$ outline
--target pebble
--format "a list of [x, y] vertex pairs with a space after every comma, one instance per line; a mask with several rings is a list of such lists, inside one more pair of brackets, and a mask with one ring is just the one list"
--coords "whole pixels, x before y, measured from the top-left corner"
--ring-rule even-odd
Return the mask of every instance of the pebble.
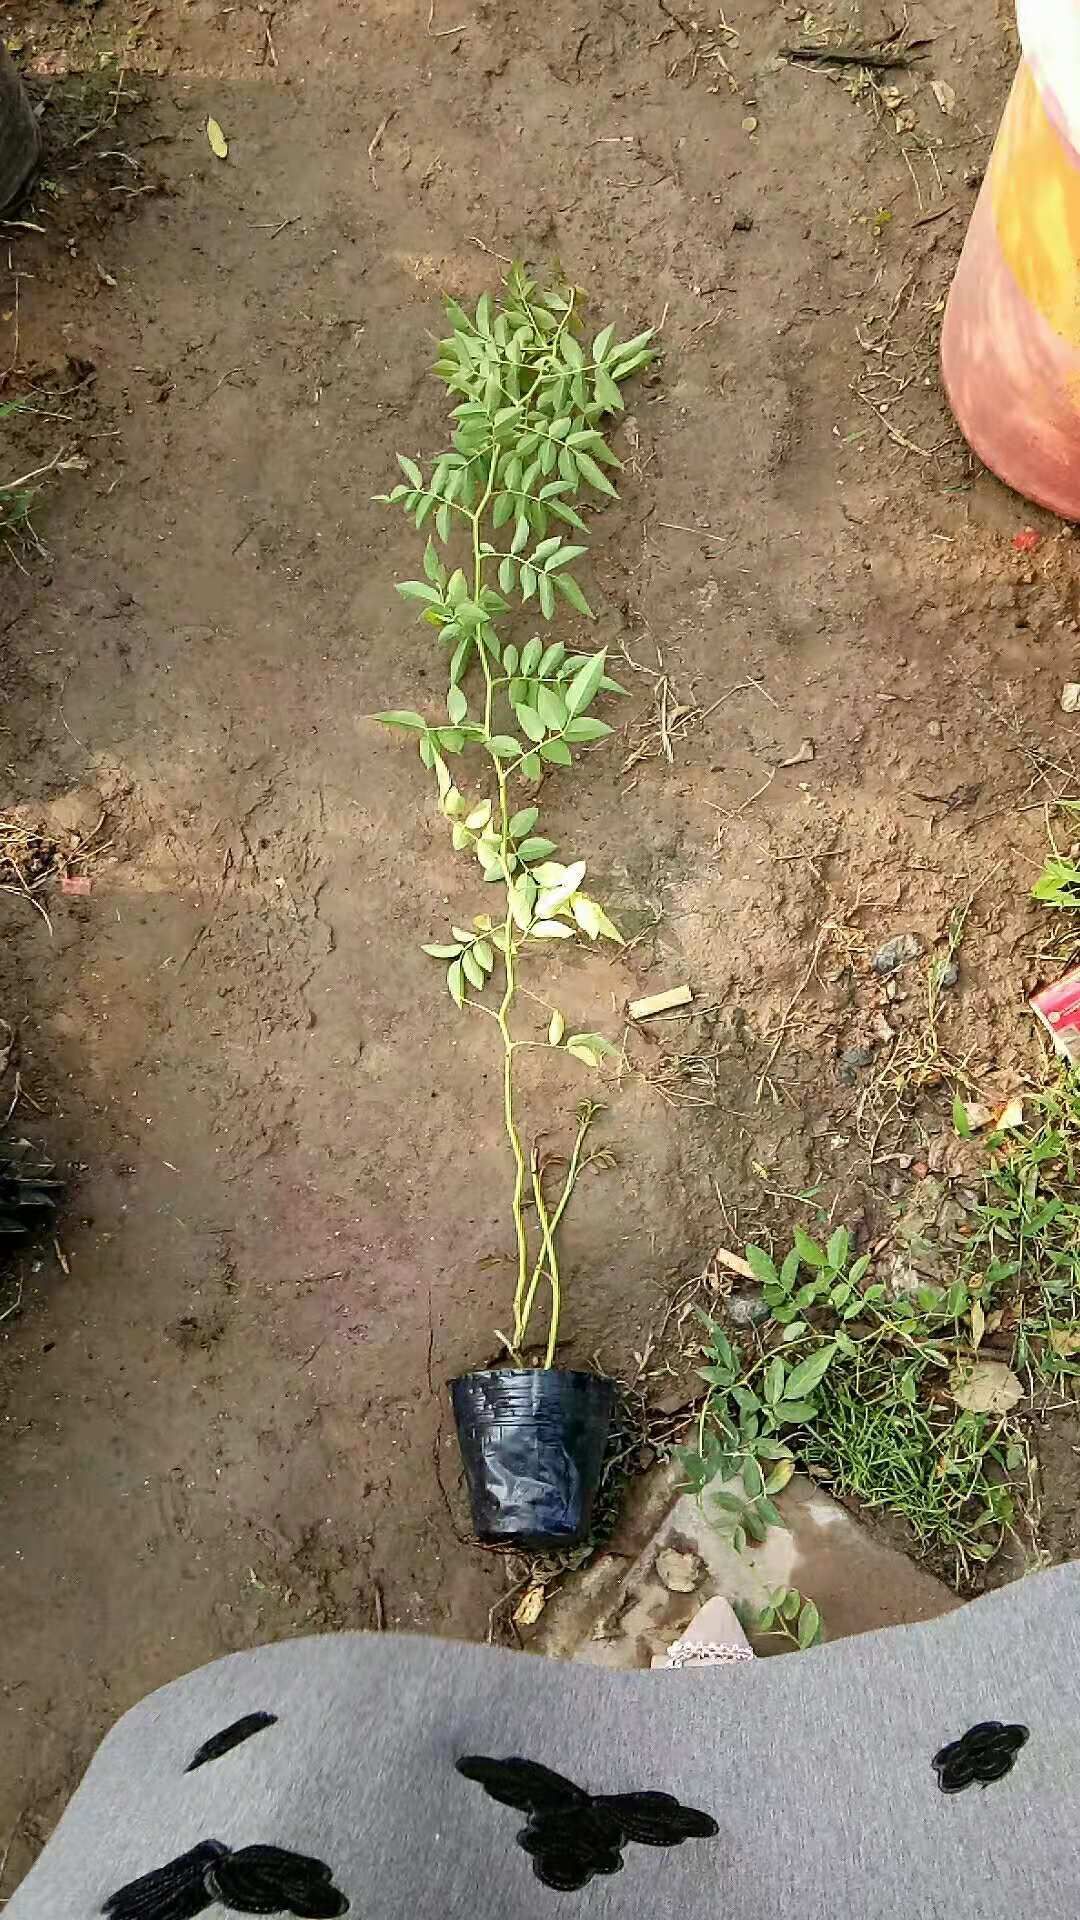
[[857, 1071], [872, 1065], [874, 1057], [873, 1047], [865, 1044], [860, 1044], [847, 1048], [839, 1057], [839, 1077], [843, 1083], [849, 1085], [854, 1084]]
[[735, 1327], [750, 1327], [761, 1324], [770, 1317], [771, 1310], [765, 1300], [761, 1290], [750, 1290], [731, 1295], [724, 1303], [724, 1309], [727, 1320]]
[[939, 741], [943, 739], [943, 728], [942, 724], [939, 720], [933, 719], [928, 724], [927, 732], [932, 740]]
[[950, 960], [944, 967], [940, 974], [939, 985], [943, 988], [949, 988], [955, 985], [959, 977], [959, 966], [955, 960]]
[[706, 1569], [703, 1561], [696, 1553], [679, 1551], [673, 1548], [665, 1548], [657, 1555], [656, 1570], [662, 1584], [669, 1592], [687, 1594], [694, 1592], [704, 1577]]
[[918, 957], [921, 948], [918, 939], [913, 933], [905, 933], [893, 937], [882, 944], [874, 955], [873, 970], [879, 975], [886, 975], [892, 973], [907, 962]]

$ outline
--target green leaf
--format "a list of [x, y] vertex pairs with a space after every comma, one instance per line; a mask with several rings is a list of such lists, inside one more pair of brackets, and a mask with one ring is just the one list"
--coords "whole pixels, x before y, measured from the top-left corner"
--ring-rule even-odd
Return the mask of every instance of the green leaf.
[[594, 742], [611, 734], [613, 730], [610, 725], [593, 717], [585, 716], [567, 721], [565, 728], [565, 738], [572, 743]]
[[458, 1007], [462, 1007], [465, 996], [465, 988], [462, 961], [457, 958], [450, 966], [447, 971], [447, 987], [452, 999]]
[[572, 928], [562, 921], [540, 919], [533, 922], [529, 930], [530, 936], [540, 939], [565, 939], [574, 937]]
[[516, 571], [512, 560], [507, 556], [502, 559], [498, 571], [499, 584], [504, 594], [512, 591], [514, 586]]
[[826, 1256], [822, 1249], [809, 1237], [801, 1227], [796, 1227], [794, 1233], [795, 1248], [804, 1263], [816, 1268], [822, 1268], [826, 1263]]
[[608, 324], [595, 337], [592, 348], [592, 356], [594, 363], [603, 363], [615, 333], [614, 324]]
[[608, 411], [624, 411], [625, 404], [615, 381], [604, 368], [596, 368], [594, 376], [594, 392], [597, 405]]
[[410, 711], [396, 710], [378, 713], [372, 717], [378, 722], [386, 726], [425, 733], [429, 730], [427, 723], [419, 714]]
[[425, 582], [415, 581], [409, 581], [396, 584], [396, 590], [404, 597], [422, 601], [429, 605], [441, 608], [444, 604], [442, 591]]
[[562, 1041], [565, 1031], [565, 1018], [559, 1010], [555, 1008], [552, 1012], [548, 1028], [547, 1036], [548, 1042], [551, 1046], [558, 1047]]
[[423, 478], [420, 468], [414, 461], [399, 453], [396, 456], [399, 466], [414, 487], [419, 488], [423, 486]]
[[594, 1069], [599, 1067], [603, 1058], [616, 1051], [603, 1036], [596, 1034], [571, 1035], [566, 1044], [566, 1050], [573, 1057]]
[[793, 1460], [789, 1459], [778, 1463], [766, 1480], [765, 1487], [766, 1494], [771, 1496], [783, 1490], [792, 1478], [795, 1470], [795, 1464]]
[[821, 1631], [821, 1622], [818, 1609], [812, 1601], [808, 1600], [804, 1602], [800, 1615], [797, 1632], [799, 1648], [805, 1650], [812, 1646], [819, 1639]]
[[432, 541], [429, 539], [426, 545], [423, 564], [425, 573], [428, 580], [437, 586], [441, 586], [445, 580], [446, 572], [440, 557]]
[[541, 836], [527, 838], [520, 842], [516, 849], [520, 859], [525, 862], [530, 862], [534, 860], [546, 860], [550, 854], [555, 851], [555, 843]]
[[560, 572], [553, 575], [555, 587], [576, 610], [588, 618], [595, 618], [594, 613], [581, 588], [572, 576]]
[[549, 620], [554, 617], [555, 605], [555, 590], [553, 582], [547, 573], [541, 573], [538, 578], [540, 608], [544, 618]]
[[511, 543], [510, 552], [515, 556], [520, 555], [528, 542], [531, 531], [531, 527], [528, 517], [523, 513], [518, 517]]
[[521, 761], [521, 772], [524, 778], [531, 781], [536, 781], [540, 779], [542, 771], [541, 761], [538, 755], [534, 753], [527, 753]]
[[485, 985], [485, 975], [472, 950], [462, 954], [461, 963], [465, 977], [475, 989], [482, 990]]
[[543, 742], [539, 747], [540, 756], [545, 760], [553, 764], [568, 766], [572, 764], [572, 756], [569, 749], [562, 740], [554, 737]]
[[513, 737], [506, 735], [496, 735], [483, 742], [489, 752], [497, 758], [516, 758], [521, 750], [520, 743]]
[[458, 685], [451, 685], [448, 692], [446, 705], [449, 719], [455, 726], [467, 719], [468, 709], [468, 700]]
[[425, 944], [421, 947], [421, 951], [430, 956], [442, 960], [450, 960], [459, 956], [462, 950], [459, 944], [449, 945]]
[[841, 1226], [835, 1229], [827, 1244], [827, 1257], [829, 1265], [836, 1270], [843, 1269], [846, 1265], [850, 1250], [850, 1235], [847, 1229]]
[[603, 470], [589, 454], [579, 450], [575, 450], [573, 457], [582, 476], [598, 491], [611, 498], [618, 498], [617, 491]]
[[533, 636], [526, 644], [522, 651], [520, 663], [521, 672], [527, 676], [532, 676], [540, 665], [543, 654], [543, 644], [539, 636]]
[[546, 730], [544, 721], [536, 711], [524, 704], [519, 704], [514, 707], [515, 715], [522, 730], [532, 742], [539, 742], [544, 739]]
[[962, 1139], [969, 1140], [973, 1137], [965, 1105], [960, 1096], [955, 1095], [952, 1106], [952, 1118], [955, 1132]]
[[568, 712], [573, 718], [585, 712], [597, 694], [604, 671], [606, 652], [602, 650], [588, 658], [574, 675], [566, 692], [566, 703]]
[[529, 564], [523, 564], [520, 569], [519, 580], [522, 602], [527, 603], [537, 591], [538, 577], [535, 570]]
[[818, 1410], [815, 1401], [791, 1401], [785, 1400], [772, 1409], [775, 1419], [781, 1424], [801, 1424], [812, 1419]]
[[530, 834], [539, 817], [539, 808], [532, 806], [520, 810], [511, 817], [509, 824], [509, 832], [512, 838], [517, 840]]
[[723, 1491], [715, 1491], [709, 1497], [711, 1502], [722, 1511], [736, 1515], [741, 1519], [743, 1515], [745, 1503], [742, 1499]]
[[481, 939], [476, 941], [473, 947], [473, 952], [480, 966], [486, 973], [490, 973], [494, 966], [494, 951], [489, 941]]
[[797, 1401], [812, 1393], [824, 1377], [835, 1356], [836, 1348], [834, 1343], [830, 1343], [808, 1356], [793, 1369], [787, 1381], [786, 1397], [790, 1400]]
[[772, 1406], [779, 1402], [784, 1396], [786, 1373], [784, 1361], [779, 1355], [774, 1355], [767, 1365], [764, 1380], [764, 1390], [767, 1403]]
[[578, 340], [566, 329], [561, 336], [560, 349], [564, 361], [568, 367], [575, 370], [580, 369], [584, 366], [584, 356]]
[[766, 1285], [776, 1285], [778, 1277], [774, 1263], [764, 1249], [752, 1244], [745, 1247], [745, 1258], [759, 1284]]
[[655, 330], [650, 327], [630, 340], [619, 345], [610, 357], [612, 362], [620, 363], [637, 355], [653, 339]]

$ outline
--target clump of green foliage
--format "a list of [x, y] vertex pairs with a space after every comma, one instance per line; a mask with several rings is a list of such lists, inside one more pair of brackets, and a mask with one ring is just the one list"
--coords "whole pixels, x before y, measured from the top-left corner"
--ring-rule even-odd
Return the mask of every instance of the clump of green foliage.
[[824, 1247], [798, 1229], [793, 1248], [779, 1268], [763, 1248], [748, 1246], [745, 1256], [762, 1286], [770, 1314], [750, 1356], [739, 1350], [715, 1321], [703, 1316], [707, 1337], [706, 1363], [698, 1371], [710, 1389], [701, 1408], [697, 1444], [683, 1455], [691, 1486], [703, 1494], [717, 1478], [730, 1484], [707, 1496], [738, 1551], [764, 1540], [769, 1527], [783, 1522], [773, 1500], [802, 1461], [839, 1491], [905, 1520], [919, 1549], [945, 1551], [961, 1577], [994, 1555], [1015, 1514], [1009, 1479], [1027, 1460], [1026, 1440], [1014, 1415], [961, 1409], [952, 1396], [959, 1353], [971, 1351], [971, 1332], [958, 1323], [971, 1292], [926, 1288], [920, 1296], [890, 1299], [882, 1285], [869, 1280], [868, 1256], [853, 1257], [848, 1230], [838, 1227]]
[[[503, 1117], [513, 1165], [512, 1209], [517, 1271], [511, 1332], [500, 1336], [514, 1359], [523, 1361], [533, 1307], [543, 1283], [551, 1298], [545, 1365], [553, 1364], [559, 1328], [561, 1283], [555, 1235], [586, 1158], [586, 1139], [598, 1107], [585, 1101], [560, 1191], [549, 1198], [538, 1151], [525, 1152], [514, 1067], [521, 1048], [546, 1042], [521, 1036], [515, 1026], [522, 963], [548, 941], [622, 941], [605, 908], [585, 891], [586, 862], [556, 859], [557, 845], [543, 833], [534, 796], [545, 772], [571, 768], [613, 729], [593, 711], [601, 696], [623, 692], [607, 672], [605, 650], [579, 651], [547, 633], [509, 641], [501, 629], [531, 612], [550, 628], [560, 609], [590, 619], [593, 612], [574, 570], [587, 553], [588, 505], [618, 497], [610, 474], [621, 466], [600, 425], [623, 408], [622, 383], [652, 361], [651, 329], [620, 343], [610, 323], [588, 340], [582, 331], [579, 292], [566, 284], [543, 290], [515, 265], [499, 302], [484, 295], [472, 315], [452, 300], [434, 371], [455, 399], [449, 444], [423, 465], [399, 454], [404, 481], [380, 498], [402, 507], [417, 529], [429, 528], [421, 578], [402, 582], [397, 591], [420, 606], [447, 658], [446, 717], [399, 709], [376, 716], [384, 725], [415, 736], [421, 763], [432, 774], [454, 849], [474, 855], [483, 881], [498, 891], [500, 904], [423, 949], [446, 966], [446, 987], [456, 1006], [488, 1015], [497, 1027], [503, 1060]], [[560, 1008], [547, 1003], [546, 1043], [592, 1069], [615, 1050], [599, 1032], [569, 1032]], [[456, 764], [466, 755], [479, 765], [470, 791]]]

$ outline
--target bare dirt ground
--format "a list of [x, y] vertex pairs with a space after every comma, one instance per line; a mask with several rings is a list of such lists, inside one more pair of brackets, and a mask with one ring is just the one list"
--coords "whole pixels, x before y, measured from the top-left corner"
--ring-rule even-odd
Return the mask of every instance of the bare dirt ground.
[[[1061, 682], [1078, 678], [1075, 542], [972, 467], [945, 411], [934, 360], [940, 308], [1016, 57], [1004, 6], [912, 7], [922, 63], [877, 77], [901, 104], [778, 56], [825, 24], [873, 41], [895, 24], [874, 7], [815, 20], [761, 0], [681, 12], [657, 0], [536, 7], [283, 0], [275, 11], [199, 0], [121, 15], [108, 0], [94, 13], [3, 16], [41, 96], [68, 64], [120, 49], [128, 66], [117, 122], [61, 156], [29, 215], [45, 232], [0, 228], [0, 355], [7, 387], [40, 405], [4, 443], [19, 472], [64, 444], [89, 463], [58, 480], [37, 520], [48, 551], [0, 574], [4, 802], [84, 832], [107, 815], [89, 897], [46, 896], [53, 935], [25, 902], [2, 894], [4, 1016], [20, 1031], [21, 1128], [77, 1172], [61, 1249], [25, 1268], [22, 1311], [4, 1324], [0, 1830], [17, 1880], [108, 1722], [145, 1690], [221, 1652], [309, 1627], [373, 1623], [480, 1638], [504, 1585], [501, 1564], [465, 1545], [442, 1383], [489, 1354], [505, 1300], [504, 1162], [489, 1034], [454, 1017], [417, 944], [472, 901], [471, 878], [433, 830], [415, 759], [363, 718], [379, 706], [422, 704], [439, 668], [391, 583], [416, 569], [415, 540], [370, 497], [392, 477], [393, 457], [439, 443], [441, 391], [425, 376], [443, 290], [475, 298], [512, 254], [554, 260], [627, 330], [662, 323], [665, 363], [634, 399], [622, 502], [598, 521], [589, 582], [605, 640], [630, 656], [626, 730], [551, 807], [641, 941], [616, 959], [564, 962], [563, 1002], [611, 1025], [630, 994], [689, 979], [706, 1014], [638, 1036], [603, 1125], [618, 1164], [592, 1179], [568, 1225], [567, 1357], [631, 1371], [668, 1291], [749, 1228], [783, 1231], [805, 1190], [869, 1234], [907, 1189], [881, 1022], [907, 1017], [869, 975], [878, 942], [908, 930], [939, 950], [953, 910], [973, 897], [942, 1036], [981, 1081], [1030, 1071], [1039, 1053], [1023, 1004], [1042, 930], [1026, 897], [1077, 726], [1057, 710]], [[581, 1087], [557, 1079], [538, 1089], [566, 1120]], [[1066, 1481], [1048, 1542], [1069, 1547]], [[207, 147], [208, 112], [230, 137], [224, 164]], [[1030, 523], [1045, 536], [1031, 555], [1011, 542]], [[956, 90], [945, 114], [929, 80]]]

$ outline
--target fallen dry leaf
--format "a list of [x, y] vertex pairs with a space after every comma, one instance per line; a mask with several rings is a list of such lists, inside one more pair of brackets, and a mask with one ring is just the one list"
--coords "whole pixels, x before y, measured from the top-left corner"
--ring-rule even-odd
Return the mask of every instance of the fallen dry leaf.
[[544, 1586], [535, 1585], [529, 1588], [515, 1610], [513, 1620], [518, 1626], [529, 1627], [536, 1623], [545, 1607], [547, 1596]]
[[681, 1552], [673, 1548], [665, 1548], [657, 1555], [656, 1570], [662, 1584], [669, 1592], [687, 1594], [694, 1592], [704, 1577], [705, 1569], [703, 1561], [694, 1552]]
[[1024, 1107], [1022, 1097], [1012, 1096], [997, 1113], [994, 1120], [994, 1131], [1020, 1128], [1024, 1123]]
[[931, 80], [931, 88], [940, 109], [944, 115], [949, 116], [954, 112], [956, 101], [955, 89], [947, 82], [942, 80]]
[[1065, 1328], [1053, 1328], [1050, 1332], [1048, 1338], [1052, 1351], [1060, 1356], [1068, 1356], [1080, 1351], [1080, 1330]]
[[1061, 710], [1068, 714], [1074, 713], [1080, 709], [1080, 683], [1064, 683], [1060, 697]]
[[967, 1411], [1003, 1414], [1011, 1410], [1023, 1396], [1023, 1387], [1014, 1372], [1003, 1362], [985, 1359], [972, 1363], [961, 1362], [950, 1374], [950, 1390], [955, 1404]]
[[227, 157], [229, 149], [228, 142], [220, 125], [214, 117], [209, 116], [206, 123], [206, 132], [209, 144], [216, 157], [223, 160]]

